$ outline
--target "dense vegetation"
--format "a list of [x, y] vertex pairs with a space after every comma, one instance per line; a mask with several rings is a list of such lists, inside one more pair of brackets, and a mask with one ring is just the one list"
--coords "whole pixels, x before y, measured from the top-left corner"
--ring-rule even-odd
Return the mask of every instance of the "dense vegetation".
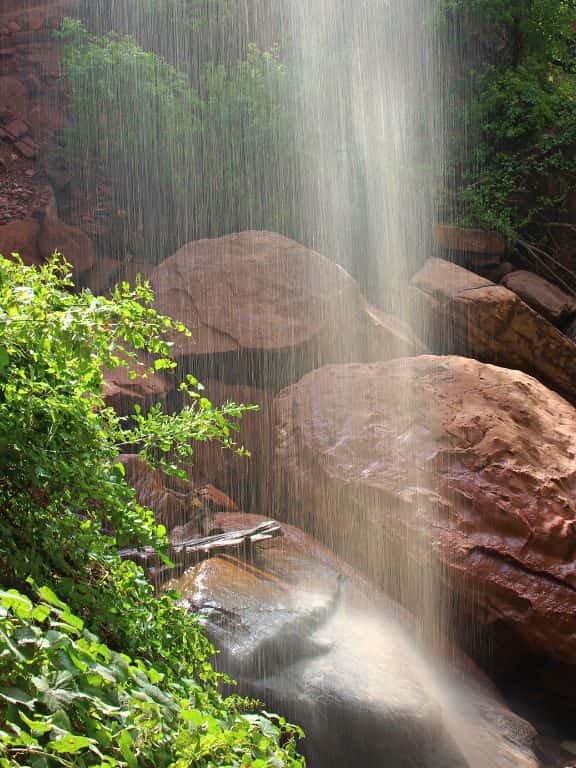
[[454, 214], [461, 222], [499, 230], [513, 240], [521, 234], [537, 237], [538, 226], [548, 221], [563, 220], [569, 193], [576, 188], [576, 2], [571, 0], [439, 0], [446, 34], [451, 40], [461, 38], [461, 60], [454, 63], [453, 83], [458, 92], [451, 118], [453, 130], [450, 152], [452, 171], [447, 183], [458, 187]]
[[274, 51], [262, 51], [250, 44], [243, 59], [230, 65], [208, 61], [201, 69], [199, 87], [194, 87], [188, 75], [174, 68], [154, 52], [144, 50], [133, 38], [113, 34], [91, 35], [79, 21], [67, 20], [61, 33], [65, 41], [63, 66], [70, 85], [70, 122], [63, 140], [64, 162], [81, 184], [93, 189], [101, 178], [109, 181], [114, 190], [114, 207], [125, 212], [130, 249], [153, 260], [167, 255], [186, 240], [251, 228], [289, 229], [290, 206], [278, 205], [279, 191], [291, 182], [284, 176], [280, 178], [269, 170], [280, 166], [279, 155], [291, 149], [281, 100], [289, 91], [287, 70]]
[[188, 766], [302, 766], [295, 752], [296, 729], [257, 712], [249, 714], [251, 704], [235, 698], [226, 699], [217, 691], [220, 678], [209, 664], [213, 650], [195, 619], [178, 608], [172, 593], [156, 597], [139, 566], [120, 559], [117, 548], [124, 544], [151, 545], [163, 552], [167, 532], [155, 523], [151, 512], [139, 506], [134, 491], [126, 484], [116, 456], [130, 445], [152, 465], [174, 473], [183, 472], [196, 440], [216, 439], [227, 449], [243, 451], [232, 439], [245, 407], [231, 403], [216, 409], [192, 377], [181, 387], [191, 400], [181, 413], [167, 416], [158, 405], [146, 414], [137, 410], [130, 420], [119, 418], [103, 400], [103, 369], [129, 364], [169, 375], [173, 365], [168, 337], [187, 330], [153, 310], [149, 285], [119, 286], [109, 298], [71, 292], [67, 264], [58, 256], [41, 268], [24, 268], [17, 259], [0, 259], [0, 766], [42, 768], [61, 766], [183, 767]]

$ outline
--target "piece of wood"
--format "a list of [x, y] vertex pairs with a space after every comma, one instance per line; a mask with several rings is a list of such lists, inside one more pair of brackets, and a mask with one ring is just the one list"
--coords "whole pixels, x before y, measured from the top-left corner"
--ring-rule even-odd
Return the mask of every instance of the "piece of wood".
[[151, 547], [126, 549], [120, 551], [121, 558], [134, 560], [147, 570], [156, 582], [160, 576], [173, 576], [185, 568], [214, 554], [228, 551], [241, 552], [247, 555], [251, 547], [258, 543], [283, 535], [280, 524], [272, 519], [251, 528], [232, 531], [205, 537], [201, 537], [187, 540], [169, 548], [168, 557], [174, 564], [174, 568], [165, 565], [159, 553]]

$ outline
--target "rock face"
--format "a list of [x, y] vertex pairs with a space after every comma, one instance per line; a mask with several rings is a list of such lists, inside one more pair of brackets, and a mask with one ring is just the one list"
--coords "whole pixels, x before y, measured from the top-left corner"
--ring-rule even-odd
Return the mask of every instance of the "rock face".
[[118, 457], [126, 471], [126, 480], [136, 491], [139, 503], [153, 511], [158, 522], [162, 523], [175, 539], [209, 535], [214, 525], [214, 511], [225, 509], [232, 512], [237, 508], [225, 495], [209, 484], [200, 484], [170, 476], [160, 471], [152, 471], [138, 455], [125, 454]]
[[499, 233], [480, 229], [476, 229], [445, 225], [435, 225], [433, 229], [433, 236], [436, 243], [441, 247], [449, 251], [454, 251], [501, 256], [505, 254], [507, 246], [506, 239]]
[[424, 567], [426, 553], [431, 552], [441, 580], [469, 611], [476, 607], [477, 621], [506, 623], [528, 650], [576, 664], [576, 414], [571, 405], [526, 374], [456, 357], [422, 357], [369, 365], [326, 366], [280, 394], [276, 404], [278, 494], [296, 510], [291, 517], [372, 575], [390, 586], [390, 573], [414, 574]]
[[39, 231], [39, 223], [34, 219], [24, 219], [0, 226], [0, 253], [7, 256], [13, 252], [18, 252], [23, 261], [26, 265], [38, 265], [42, 263], [38, 248], [37, 242]]
[[[321, 545], [295, 528], [283, 526], [284, 537], [256, 546], [248, 560], [228, 555], [213, 557], [190, 569], [174, 583], [189, 608], [202, 614], [210, 636], [220, 651], [219, 664], [239, 679], [241, 692], [261, 699], [307, 729], [307, 737], [301, 747], [314, 768], [349, 768], [353, 763], [371, 768], [456, 768], [484, 764], [500, 768], [516, 766], [534, 768], [538, 765], [530, 748], [533, 732], [468, 675], [464, 684], [442, 685], [440, 680], [431, 683], [424, 671], [427, 667], [402, 628], [399, 608], [379, 595], [369, 600], [363, 594], [363, 582]], [[217, 515], [217, 526], [225, 530], [248, 528], [265, 519], [252, 515]]]
[[502, 284], [518, 295], [525, 302], [536, 311], [558, 326], [565, 326], [576, 314], [576, 299], [568, 294], [560, 288], [540, 276], [525, 270], [516, 270], [503, 277]]
[[[167, 378], [155, 373], [147, 372], [145, 376], [137, 370], [138, 375], [134, 378], [130, 377], [129, 369], [123, 366], [110, 370], [104, 370], [104, 398], [107, 405], [113, 407], [119, 415], [128, 415], [134, 412], [134, 405], [138, 404], [144, 409], [148, 408], [155, 402], [165, 397], [173, 388], [172, 382]], [[143, 365], [144, 372], [147, 366]]]
[[536, 376], [554, 389], [571, 398], [576, 399], [576, 344], [526, 304], [513, 292], [471, 272], [441, 259], [430, 259], [412, 280], [410, 289], [415, 308], [421, 319], [423, 327], [428, 329], [430, 346], [438, 351], [470, 355], [483, 361], [522, 370]]
[[235, 442], [250, 451], [251, 457], [242, 457], [224, 449], [215, 441], [200, 442], [194, 446], [194, 468], [201, 476], [233, 497], [243, 509], [255, 509], [262, 499], [267, 497], [268, 485], [271, 479], [273, 447], [272, 432], [272, 408], [273, 398], [263, 390], [245, 385], [232, 385], [213, 380], [204, 380], [205, 394], [216, 406], [229, 402], [258, 405], [259, 411], [246, 413], [240, 423], [240, 431], [234, 435]]
[[59, 251], [73, 266], [76, 277], [94, 266], [97, 260], [96, 251], [92, 240], [80, 229], [64, 223], [59, 219], [55, 198], [51, 199], [42, 220], [38, 243], [40, 253], [43, 259], [49, 258], [55, 251]]
[[[290, 239], [274, 233], [248, 231], [211, 240], [202, 240], [188, 244], [160, 265], [151, 276], [158, 309], [184, 322], [193, 333], [193, 339], [178, 339], [176, 350], [182, 357], [252, 353], [251, 378], [238, 383], [257, 384], [269, 377], [259, 376], [263, 355], [286, 353], [285, 372], [288, 381], [297, 379], [302, 372], [327, 361], [371, 359], [380, 354], [380, 360], [390, 355], [391, 338], [395, 338], [395, 349], [402, 349], [402, 354], [414, 353], [415, 338], [403, 327], [398, 335], [391, 324], [368, 316], [365, 302], [356, 283], [347, 272], [330, 260]], [[371, 326], [374, 332], [367, 338]]]

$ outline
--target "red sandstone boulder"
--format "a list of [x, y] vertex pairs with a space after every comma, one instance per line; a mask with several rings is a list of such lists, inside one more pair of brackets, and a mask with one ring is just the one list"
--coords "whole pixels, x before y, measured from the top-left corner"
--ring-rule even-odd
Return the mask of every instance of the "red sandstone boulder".
[[502, 284], [516, 294], [531, 307], [556, 325], [564, 325], [576, 315], [576, 298], [568, 294], [559, 287], [551, 283], [546, 279], [527, 270], [516, 270], [507, 274], [502, 280]]
[[369, 365], [327, 366], [308, 375], [277, 397], [276, 412], [278, 499], [287, 501], [283, 511], [393, 590], [398, 572], [417, 585], [431, 552], [441, 584], [448, 583], [453, 595], [460, 595], [468, 612], [477, 604], [482, 622], [505, 622], [530, 651], [576, 664], [576, 409], [528, 375], [458, 357], [425, 356]]
[[461, 267], [440, 259], [429, 259], [424, 266], [412, 279], [410, 290], [416, 314], [421, 318], [423, 331], [428, 330], [430, 347], [438, 351], [469, 355], [482, 361], [519, 369], [534, 375], [557, 391], [576, 400], [576, 346], [573, 341], [531, 308], [515, 293]]
[[91, 269], [96, 263], [97, 259], [95, 247], [91, 239], [80, 229], [64, 223], [59, 218], [55, 199], [52, 197], [42, 218], [38, 241], [39, 250], [43, 259], [49, 258], [55, 251], [59, 251], [74, 267], [75, 276], [79, 276], [84, 272]]
[[42, 263], [37, 242], [40, 227], [38, 221], [34, 219], [23, 219], [0, 226], [0, 253], [7, 257], [14, 252], [18, 253], [26, 265], [38, 265]]
[[507, 247], [506, 239], [497, 232], [439, 224], [433, 227], [433, 236], [436, 243], [441, 247], [449, 251], [463, 252], [492, 255], [501, 256], [505, 254]]
[[29, 107], [29, 96], [27, 86], [19, 79], [12, 76], [4, 76], [0, 78], [0, 113], [5, 111], [13, 114], [22, 119], [26, 119]]
[[[489, 765], [493, 768], [535, 768], [538, 764], [531, 748], [535, 732], [505, 708], [462, 658], [461, 678], [448, 669], [439, 657], [423, 658], [413, 645], [414, 628], [410, 618], [393, 602], [367, 588], [363, 580], [322, 545], [298, 529], [283, 524], [281, 537], [249, 545], [246, 556], [238, 555], [238, 546], [198, 563], [168, 585], [180, 591], [185, 605], [200, 615], [212, 640], [219, 650], [218, 664], [239, 680], [238, 692], [257, 698], [305, 728], [304, 752], [313, 768], [346, 768], [357, 763], [365, 768], [466, 768], [472, 765]], [[266, 519], [255, 515], [217, 514], [215, 526], [225, 531], [251, 530]]]
[[289, 380], [298, 379], [300, 373], [326, 361], [384, 359], [391, 353], [414, 354], [422, 347], [405, 326], [397, 333], [392, 322], [370, 316], [358, 286], [349, 274], [329, 259], [286, 237], [274, 233], [249, 231], [220, 238], [189, 243], [157, 267], [151, 277], [158, 309], [185, 323], [193, 333], [193, 339], [178, 339], [176, 350], [180, 356], [201, 356], [228, 353], [288, 353], [297, 357], [285, 366]]

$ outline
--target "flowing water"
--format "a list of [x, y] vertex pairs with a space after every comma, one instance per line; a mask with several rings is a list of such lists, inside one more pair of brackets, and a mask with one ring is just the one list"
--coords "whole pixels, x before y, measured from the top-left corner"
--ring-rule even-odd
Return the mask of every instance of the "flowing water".
[[[150, 6], [133, 0], [90, 0], [84, 13], [95, 28], [125, 30], [184, 70], [202, 90], [200, 60], [217, 59], [227, 64], [246, 54], [246, 44], [254, 40], [263, 48], [277, 43], [280, 60], [286, 64], [290, 89], [273, 97], [289, 117], [275, 124], [272, 143], [259, 153], [236, 157], [238, 136], [223, 132], [217, 149], [232, 162], [239, 163], [250, 184], [240, 194], [250, 199], [245, 209], [219, 191], [221, 176], [209, 169], [190, 171], [188, 212], [171, 232], [161, 216], [167, 202], [156, 199], [153, 182], [142, 197], [147, 207], [143, 217], [154, 230], [154, 246], [162, 258], [192, 237], [221, 234], [240, 228], [275, 228], [306, 243], [338, 262], [356, 277], [373, 303], [411, 319], [407, 287], [408, 279], [430, 253], [430, 236], [436, 208], [436, 193], [444, 168], [444, 111], [448, 53], [438, 48], [431, 0], [283, 0], [240, 2], [235, 11], [216, 2], [206, 4], [208, 15], [199, 29], [185, 26], [177, 10], [159, 20], [144, 10]], [[395, 689], [394, 652], [399, 648], [419, 686], [441, 707], [443, 724], [469, 768], [492, 768], [533, 763], [530, 757], [510, 746], [504, 718], [486, 715], [485, 695], [439, 670], [435, 656], [416, 650], [408, 635], [366, 608], [354, 606], [327, 622], [325, 630], [350, 667], [377, 697]], [[441, 596], [442, 575], [418, 542], [407, 540], [376, 552], [368, 546], [365, 553], [379, 563], [366, 562], [366, 571], [386, 571], [417, 618], [424, 644], [450, 646], [450, 613]], [[401, 408], [407, 426], [400, 440], [418, 442], [418, 425], [409, 422], [412, 392], [407, 385]], [[204, 218], [192, 214], [200, 187], [203, 191]], [[437, 766], [424, 756], [405, 765]], [[419, 468], [414, 460], [413, 483], [417, 488]], [[298, 505], [296, 498], [282, 501], [284, 505]], [[417, 550], [418, 567], [414, 567], [413, 550]]]

